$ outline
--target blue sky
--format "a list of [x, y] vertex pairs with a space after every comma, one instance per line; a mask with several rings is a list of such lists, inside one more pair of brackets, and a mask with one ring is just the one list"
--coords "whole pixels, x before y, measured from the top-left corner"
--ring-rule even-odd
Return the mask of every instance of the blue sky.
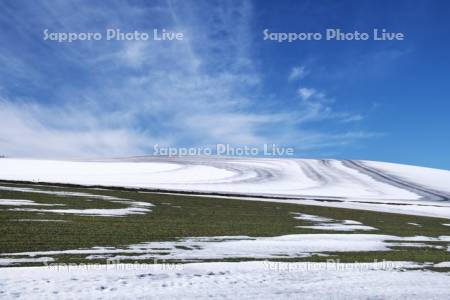
[[[298, 157], [381, 160], [450, 169], [449, 73], [450, 67], [450, 4], [446, 1], [110, 1], [103, 1], [43, 1], [8, 0], [0, 2], [0, 152], [12, 156], [57, 157], [89, 157], [150, 154], [154, 144], [183, 147], [199, 147], [221, 143], [256, 146], [271, 143], [295, 148]], [[265, 28], [273, 32], [323, 32], [328, 28], [338, 28], [346, 32], [371, 32], [376, 28], [405, 33], [404, 41], [304, 41], [279, 43], [262, 39]], [[53, 32], [103, 32], [108, 28], [117, 28], [124, 32], [133, 31], [152, 32], [154, 28], [183, 32], [184, 41], [79, 41], [60, 43], [43, 39], [43, 29]]]

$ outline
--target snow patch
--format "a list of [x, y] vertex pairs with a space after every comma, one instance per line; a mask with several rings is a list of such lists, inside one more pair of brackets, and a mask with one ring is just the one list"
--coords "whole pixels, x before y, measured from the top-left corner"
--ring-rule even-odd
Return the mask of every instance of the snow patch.
[[375, 228], [370, 226], [360, 225], [352, 225], [333, 223], [324, 223], [322, 224], [315, 225], [309, 226], [297, 226], [298, 228], [302, 228], [320, 230], [342, 231], [354, 231], [358, 230], [365, 231], [378, 230]]
[[0, 266], [8, 266], [26, 263], [42, 263], [53, 262], [54, 260], [53, 258], [49, 257], [41, 257], [37, 258], [0, 258]]
[[364, 225], [360, 222], [352, 220], [341, 220], [343, 221], [323, 217], [319, 216], [300, 213], [293, 213], [295, 219], [297, 219], [312, 222], [318, 224], [307, 226], [297, 226], [298, 228], [302, 228], [319, 230], [342, 231], [353, 231], [357, 230], [366, 231], [376, 230], [378, 229], [373, 227]]
[[63, 206], [63, 204], [52, 204], [36, 203], [36, 202], [31, 200], [15, 199], [0, 199], [0, 205], [7, 206]]
[[41, 219], [15, 219], [10, 221], [27, 222], [57, 222], [66, 223], [71, 222], [73, 221], [63, 220], [57, 220]]
[[401, 237], [385, 235], [367, 234], [297, 234], [272, 237], [225, 236], [209, 237], [200, 237], [184, 238], [177, 241], [153, 242], [135, 244], [124, 248], [104, 247], [95, 247], [88, 249], [79, 249], [55, 251], [21, 252], [0, 254], [0, 256], [52, 256], [65, 254], [88, 255], [87, 259], [134, 260], [161, 259], [194, 260], [235, 258], [259, 258], [263, 259], [285, 257], [305, 257], [324, 252], [380, 251], [391, 251], [390, 247], [405, 242], [447, 241], [450, 237], [444, 236], [436, 238], [426, 237]]
[[[67, 214], [71, 214], [89, 216], [97, 216], [114, 217], [138, 214], [144, 214], [152, 211], [148, 207], [154, 206], [152, 203], [139, 201], [134, 201], [127, 199], [104, 195], [99, 195], [87, 193], [79, 192], [53, 191], [44, 190], [31, 188], [0, 186], [0, 190], [5, 190], [9, 191], [22, 192], [47, 194], [61, 196], [82, 197], [88, 199], [96, 199], [103, 200], [115, 203], [127, 204], [130, 207], [118, 209], [45, 209], [23, 208], [8, 209], [11, 211], [24, 211], [29, 212]], [[0, 199], [0, 205], [9, 205], [22, 206], [36, 205], [45, 206], [64, 206], [64, 204], [42, 204], [29, 200]]]
[[433, 265], [433, 267], [438, 268], [450, 268], [450, 261], [445, 261], [447, 262], [441, 262]]
[[71, 214], [83, 216], [92, 216], [113, 217], [117, 217], [129, 215], [133, 215], [140, 214], [140, 215], [145, 214], [152, 210], [146, 208], [132, 207], [116, 209], [42, 209], [22, 208], [8, 209], [11, 211], [15, 211], [38, 212], [50, 213], [65, 214]]

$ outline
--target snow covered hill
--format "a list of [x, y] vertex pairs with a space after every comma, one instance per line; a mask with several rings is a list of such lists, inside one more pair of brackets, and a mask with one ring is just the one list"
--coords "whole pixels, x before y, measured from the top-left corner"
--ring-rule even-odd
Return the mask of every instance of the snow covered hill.
[[164, 190], [177, 192], [216, 193], [228, 196], [250, 196], [266, 201], [278, 201], [364, 209], [444, 217], [450, 218], [450, 171], [379, 162], [301, 159], [282, 159], [215, 157], [135, 157], [103, 161], [66, 161], [0, 158], [0, 180], [13, 180], [90, 185], [113, 186]]

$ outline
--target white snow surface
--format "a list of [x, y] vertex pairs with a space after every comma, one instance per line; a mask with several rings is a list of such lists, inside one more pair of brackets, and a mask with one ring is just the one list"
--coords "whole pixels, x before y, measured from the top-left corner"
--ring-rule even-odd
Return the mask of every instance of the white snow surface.
[[0, 271], [0, 295], [6, 299], [12, 298], [17, 299], [197, 299], [362, 299], [448, 299], [448, 284], [450, 276], [446, 273], [407, 269], [414, 267], [414, 263], [402, 262], [392, 263], [392, 267], [384, 267], [377, 264], [349, 264], [341, 265], [325, 263], [282, 263], [255, 261], [234, 263], [230, 262], [196, 263], [177, 265], [158, 264], [144, 265], [104, 265], [61, 268], [45, 267], [12, 267]]
[[162, 189], [176, 192], [184, 191], [204, 193], [220, 193], [238, 196], [242, 195], [260, 197], [286, 198], [301, 201], [313, 201], [317, 203], [324, 200], [338, 201], [339, 203], [325, 202], [324, 205], [352, 206], [356, 208], [450, 218], [450, 171], [368, 161], [349, 161], [331, 160], [205, 157], [137, 157], [102, 161], [65, 161], [4, 158], [0, 159], [0, 180], [11, 180], [105, 186], [119, 186], [135, 188]]
[[450, 176], [449, 178], [450, 171], [430, 168], [424, 167], [420, 167], [409, 165], [396, 164], [392, 163], [380, 162], [366, 161], [365, 164], [369, 166], [390, 174], [395, 175], [410, 182], [420, 185], [428, 187], [448, 193], [450, 193]]

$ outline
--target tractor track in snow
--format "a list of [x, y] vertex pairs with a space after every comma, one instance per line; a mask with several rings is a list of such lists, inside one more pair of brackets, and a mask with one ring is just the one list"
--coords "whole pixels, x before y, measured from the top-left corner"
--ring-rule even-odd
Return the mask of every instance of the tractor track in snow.
[[348, 167], [357, 170], [362, 173], [367, 175], [376, 180], [382, 182], [392, 185], [396, 187], [408, 190], [412, 192], [421, 196], [425, 200], [450, 201], [450, 195], [443, 192], [432, 189], [410, 182], [398, 177], [368, 166], [359, 161], [351, 160], [346, 160], [342, 163]]

